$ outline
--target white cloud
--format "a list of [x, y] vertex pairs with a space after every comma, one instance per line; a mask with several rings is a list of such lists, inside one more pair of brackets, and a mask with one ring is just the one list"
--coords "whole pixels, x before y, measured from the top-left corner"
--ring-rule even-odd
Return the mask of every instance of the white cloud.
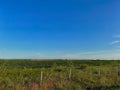
[[112, 45], [120, 43], [120, 41], [118, 40], [114, 41], [109, 44]]

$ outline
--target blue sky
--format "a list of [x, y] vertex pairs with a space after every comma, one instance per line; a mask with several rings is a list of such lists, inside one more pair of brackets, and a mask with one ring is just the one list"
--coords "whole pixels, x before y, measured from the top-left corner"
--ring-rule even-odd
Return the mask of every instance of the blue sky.
[[86, 58], [101, 58], [99, 59], [106, 58], [115, 59], [120, 58], [120, 0], [4, 0], [0, 1], [0, 58], [75, 58], [79, 59]]

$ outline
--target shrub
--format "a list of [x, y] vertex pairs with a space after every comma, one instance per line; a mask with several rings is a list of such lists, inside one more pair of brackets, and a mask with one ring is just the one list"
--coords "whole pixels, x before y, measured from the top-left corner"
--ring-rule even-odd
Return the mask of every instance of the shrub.
[[82, 64], [77, 68], [83, 70], [87, 68], [89, 66], [86, 64]]

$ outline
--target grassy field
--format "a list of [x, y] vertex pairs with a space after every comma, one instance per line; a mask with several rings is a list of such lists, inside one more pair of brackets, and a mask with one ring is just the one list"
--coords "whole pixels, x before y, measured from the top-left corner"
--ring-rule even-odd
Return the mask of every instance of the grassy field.
[[118, 60], [114, 61], [114, 60], [72, 60], [0, 60], [0, 90], [120, 90], [120, 61]]

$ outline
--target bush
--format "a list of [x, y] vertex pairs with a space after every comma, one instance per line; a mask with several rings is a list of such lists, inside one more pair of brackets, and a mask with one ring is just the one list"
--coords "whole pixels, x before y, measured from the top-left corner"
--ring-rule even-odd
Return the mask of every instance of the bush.
[[82, 64], [77, 68], [83, 70], [87, 68], [89, 66], [86, 64]]

